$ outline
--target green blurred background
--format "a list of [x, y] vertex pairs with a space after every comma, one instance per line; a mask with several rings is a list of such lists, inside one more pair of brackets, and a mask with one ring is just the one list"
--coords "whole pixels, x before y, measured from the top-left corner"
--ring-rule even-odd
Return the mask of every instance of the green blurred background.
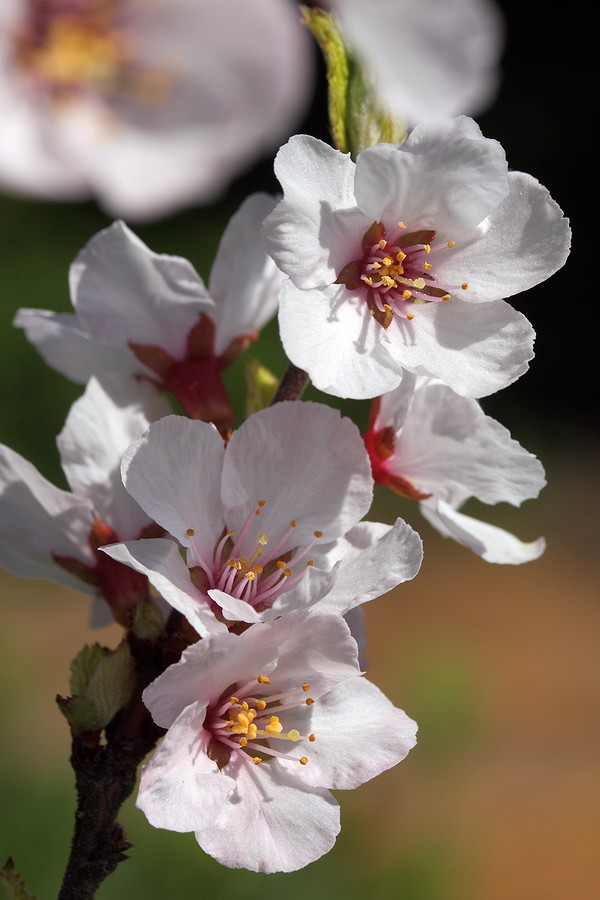
[[[549, 484], [539, 500], [520, 509], [486, 508], [482, 514], [527, 540], [545, 534], [549, 547], [543, 559], [519, 568], [491, 566], [434, 534], [410, 506], [378, 493], [372, 517], [389, 521], [401, 514], [419, 530], [425, 542], [425, 564], [414, 582], [371, 604], [367, 612], [369, 677], [420, 724], [420, 745], [401, 766], [355, 792], [341, 795], [343, 831], [332, 853], [300, 873], [264, 876], [222, 869], [199, 850], [192, 837], [153, 830], [130, 801], [121, 817], [135, 849], [97, 895], [108, 900], [237, 896], [246, 900], [288, 897], [400, 898], [406, 900], [593, 900], [600, 895], [597, 837], [600, 824], [600, 738], [598, 640], [600, 585], [597, 503], [600, 474], [597, 409], [597, 302], [581, 284], [581, 274], [593, 278], [586, 213], [592, 191], [592, 143], [586, 136], [592, 79], [590, 54], [577, 54], [579, 24], [505, 2], [508, 31], [503, 87], [493, 108], [478, 119], [485, 134], [503, 142], [511, 166], [537, 176], [572, 219], [575, 236], [571, 261], [549, 282], [515, 301], [538, 331], [537, 354], [529, 373], [512, 387], [482, 403], [547, 467]], [[0, 749], [0, 862], [11, 853], [38, 900], [55, 897], [67, 856], [74, 802], [67, 729], [52, 699], [68, 690], [69, 662], [84, 642], [99, 640], [113, 647], [121, 635], [116, 627], [90, 632], [88, 601], [72, 591], [1, 574], [2, 626], [0, 633], [0, 705], [4, 729]], [[68, 311], [67, 266], [84, 243], [110, 220], [93, 204], [48, 204], [0, 196], [0, 440], [32, 460], [47, 477], [64, 487], [54, 442], [71, 404], [82, 390], [45, 367], [11, 319], [21, 305]], [[235, 181], [218, 203], [142, 227], [129, 223], [152, 250], [187, 256], [206, 279], [224, 223], [249, 191], [277, 191], [269, 158]], [[251, 351], [281, 376], [286, 365], [273, 322]], [[300, 128], [327, 139], [322, 90]], [[244, 402], [242, 361], [227, 374], [239, 410]], [[363, 426], [367, 404], [335, 403]], [[331, 402], [310, 388], [306, 397]]]

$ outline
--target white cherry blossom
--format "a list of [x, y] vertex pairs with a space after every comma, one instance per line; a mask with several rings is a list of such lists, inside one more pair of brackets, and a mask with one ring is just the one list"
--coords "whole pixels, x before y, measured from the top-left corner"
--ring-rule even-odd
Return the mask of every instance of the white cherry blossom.
[[281, 289], [279, 318], [281, 338], [289, 359], [309, 374], [316, 387], [335, 396], [365, 399], [396, 389], [405, 370], [439, 378], [461, 395], [481, 397], [506, 387], [524, 373], [533, 354], [533, 330], [528, 320], [502, 299], [539, 284], [566, 262], [571, 232], [562, 212], [539, 182], [525, 173], [508, 171], [503, 149], [496, 141], [484, 138], [475, 122], [465, 117], [417, 126], [402, 145], [380, 144], [359, 153], [357, 162], [310, 136], [295, 136], [279, 151], [275, 166], [285, 197], [264, 223], [267, 250], [288, 278]]
[[411, 122], [418, 122], [439, 115], [475, 114], [485, 109], [494, 98], [499, 80], [499, 59], [504, 43], [504, 23], [498, 6], [490, 0], [361, 0], [334, 0], [334, 6], [348, 42], [374, 79], [384, 100], [392, 111]]
[[106, 602], [111, 607], [113, 614], [122, 624], [131, 625], [131, 614], [140, 598], [149, 596], [149, 586], [146, 577], [116, 563], [97, 549], [104, 544], [161, 532], [122, 486], [119, 467], [124, 451], [148, 426], [153, 419], [163, 417], [168, 410], [167, 404], [147, 384], [134, 392], [131, 385], [106, 377], [101, 380], [91, 379], [83, 396], [73, 404], [57, 441], [61, 462], [70, 490], [63, 490], [50, 483], [34, 466], [10, 448], [0, 444], [0, 564], [14, 574], [32, 578], [46, 578], [75, 588], [103, 601], [94, 605], [94, 624], [106, 622]]
[[295, 612], [283, 619], [253, 626], [241, 635], [213, 634], [185, 650], [179, 663], [171, 666], [144, 691], [143, 699], [157, 724], [168, 731], [142, 772], [137, 803], [153, 826], [179, 832], [193, 832], [201, 848], [226, 866], [264, 872], [295, 871], [330, 851], [339, 831], [339, 808], [329, 789], [353, 789], [401, 761], [415, 744], [416, 724], [361, 675], [355, 642], [342, 618], [315, 612]]
[[[420, 537], [400, 519], [393, 526], [361, 521], [372, 502], [373, 483], [368, 456], [356, 425], [329, 407], [308, 402], [283, 402], [253, 415], [234, 433], [226, 446], [213, 425], [171, 415], [156, 423], [126, 452], [122, 467], [124, 485], [143, 509], [174, 538], [132, 541], [103, 549], [106, 553], [146, 574], [159, 593], [195, 627], [195, 616], [211, 608], [220, 621], [255, 623], [318, 603], [320, 608], [340, 615], [415, 576], [423, 558]], [[178, 550], [186, 548], [186, 562]]]
[[471, 497], [488, 504], [507, 502], [518, 507], [523, 501], [536, 497], [545, 484], [544, 470], [540, 462], [511, 438], [507, 429], [485, 414], [476, 400], [459, 396], [446, 386], [426, 378], [405, 375], [400, 388], [373, 401], [371, 420], [364, 438], [371, 460], [375, 481], [408, 498], [419, 500], [421, 511], [428, 521], [445, 536], [453, 538], [490, 562], [516, 564], [536, 559], [545, 551], [544, 538], [525, 543], [506, 531], [458, 511]]
[[305, 109], [312, 84], [310, 44], [291, 3], [273, 0], [249, 3], [244, 0], [171, 0], [167, 3], [132, 0], [68, 0], [3, 0], [0, 16], [0, 184], [18, 192], [47, 198], [71, 200], [94, 196], [107, 213], [138, 221], [150, 220], [216, 197], [232, 179], [285, 138]]
[[277, 199], [264, 193], [254, 193], [245, 200], [225, 228], [211, 271], [208, 289], [189, 261], [152, 251], [120, 220], [95, 235], [78, 255], [70, 268], [70, 292], [75, 313], [67, 314], [35, 309], [20, 309], [15, 319], [47, 363], [75, 381], [84, 383], [91, 375], [108, 371], [149, 381], [174, 394], [188, 415], [230, 425], [233, 412], [219, 373], [258, 335], [258, 331], [276, 312], [282, 276], [265, 251], [260, 232], [261, 223], [274, 206]]

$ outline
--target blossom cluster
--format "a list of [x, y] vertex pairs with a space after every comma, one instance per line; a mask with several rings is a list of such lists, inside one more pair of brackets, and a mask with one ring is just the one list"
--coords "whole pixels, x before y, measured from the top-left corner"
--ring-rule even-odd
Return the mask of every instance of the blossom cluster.
[[[266, 872], [297, 870], [329, 851], [339, 830], [339, 806], [330, 791], [354, 788], [401, 761], [415, 744], [417, 725], [365, 678], [363, 605], [417, 576], [424, 555], [421, 537], [402, 517], [390, 524], [369, 520], [376, 485], [415, 502], [430, 525], [493, 564], [522, 564], [544, 553], [544, 538], [526, 542], [461, 510], [468, 500], [517, 505], [536, 496], [546, 483], [542, 464], [484, 411], [479, 401], [521, 378], [533, 357], [534, 328], [506, 299], [548, 279], [566, 261], [571, 233], [561, 210], [536, 178], [510, 169], [502, 147], [463, 112], [490, 97], [501, 36], [494, 7], [468, 0], [455, 3], [451, 30], [429, 14], [439, 3], [374, 3], [392, 28], [400, 12], [406, 29], [403, 91], [395, 87], [384, 43], [372, 59], [373, 32], [363, 27], [364, 3], [333, 3], [354, 53], [371, 69], [390, 108], [401, 108], [410, 127], [405, 141], [365, 146], [354, 158], [309, 135], [292, 135], [274, 159], [282, 195], [250, 194], [223, 232], [207, 284], [188, 260], [154, 252], [120, 219], [91, 238], [73, 261], [68, 277], [73, 313], [21, 308], [14, 320], [48, 365], [84, 387], [56, 441], [69, 491], [54, 486], [14, 450], [0, 445], [0, 564], [18, 575], [53, 579], [93, 598], [92, 624], [116, 620], [129, 636], [156, 641], [177, 633], [179, 646], [141, 696], [163, 737], [142, 771], [137, 803], [153, 826], [194, 834], [202, 849], [227, 866]], [[305, 64], [306, 36], [284, 2], [222, 4], [202, 38], [211, 52], [197, 70], [193, 4], [175, 3], [148, 27], [146, 5], [13, 2], [0, 34], [13, 40], [7, 62], [19, 75], [0, 90], [3, 121], [20, 139], [0, 148], [0, 177], [48, 195], [78, 196], [92, 188], [116, 214], [146, 217], [216, 190], [232, 167], [298, 112], [302, 100], [292, 93]], [[247, 350], [275, 315], [290, 366], [323, 394], [371, 402], [365, 431], [332, 406], [281, 391], [264, 399], [240, 422], [222, 372]], [[236, 44], [233, 71], [220, 38], [233, 27], [248, 20], [265, 54]], [[140, 105], [156, 128], [150, 160], [134, 179], [124, 160], [137, 164], [139, 144], [149, 139]], [[42, 155], [41, 137], [50, 118], [61, 118], [35, 185], [26, 167]], [[177, 69], [161, 54], [171, 35], [187, 31]], [[413, 54], [434, 59], [412, 90]], [[159, 625], [150, 639], [139, 623], [150, 607]], [[445, 66], [442, 32], [461, 58]], [[214, 79], [213, 64], [235, 81]], [[439, 69], [452, 73], [441, 92]]]

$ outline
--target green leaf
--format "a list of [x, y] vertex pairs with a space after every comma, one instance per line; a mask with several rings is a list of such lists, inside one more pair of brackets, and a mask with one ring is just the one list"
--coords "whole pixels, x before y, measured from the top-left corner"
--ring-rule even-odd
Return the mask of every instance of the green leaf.
[[99, 730], [102, 726], [100, 715], [94, 704], [89, 698], [81, 696], [65, 697], [58, 696], [56, 699], [60, 710], [67, 720], [71, 729], [74, 734], [78, 734], [85, 731], [94, 731]]
[[279, 381], [275, 376], [255, 358], [249, 357], [246, 361], [245, 371], [247, 390], [245, 413], [246, 417], [268, 406], [271, 402], [277, 389]]
[[84, 646], [72, 662], [71, 667], [70, 688], [73, 695], [85, 695], [89, 682], [97, 667], [103, 658], [110, 650], [96, 643], [96, 644]]
[[328, 87], [328, 108], [330, 128], [336, 147], [344, 153], [349, 151], [346, 129], [346, 113], [349, 73], [349, 64], [347, 52], [338, 26], [334, 17], [325, 11], [301, 6], [300, 8], [306, 25], [312, 33], [323, 54], [326, 64]]
[[0, 871], [0, 878], [5, 884], [7, 888], [8, 900], [35, 900], [35, 897], [26, 890], [24, 882], [22, 878], [17, 871], [13, 859], [9, 857], [4, 866]]
[[125, 704], [130, 697], [133, 685], [133, 677], [130, 653], [127, 643], [123, 641], [115, 651], [97, 644], [84, 646], [72, 663], [70, 685], [73, 695], [69, 698], [59, 698], [58, 703], [74, 732], [78, 733], [85, 730], [93, 730], [104, 727]]

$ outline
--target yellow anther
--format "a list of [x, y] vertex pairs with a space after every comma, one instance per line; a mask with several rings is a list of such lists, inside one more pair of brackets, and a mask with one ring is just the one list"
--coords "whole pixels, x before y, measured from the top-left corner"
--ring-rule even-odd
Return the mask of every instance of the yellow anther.
[[285, 577], [289, 577], [292, 576], [293, 572], [293, 571], [290, 567], [287, 568], [283, 570], [283, 574]]
[[370, 288], [373, 284], [373, 279], [369, 276], [362, 276], [362, 279], [366, 285], [367, 284]]
[[185, 534], [189, 537], [191, 537], [195, 535], [195, 530], [192, 528], [187, 528]]
[[257, 765], [258, 765], [263, 761], [261, 757], [255, 756], [257, 757], [253, 757], [253, 762]]
[[316, 538], [320, 538], [323, 536], [323, 532], [320, 530], [315, 530], [313, 533], [314, 537]]
[[286, 563], [284, 561], [280, 560], [278, 560], [276, 564], [279, 569], [283, 569], [286, 567]]
[[407, 288], [403, 293], [402, 295], [405, 300], [407, 300], [411, 298], [412, 297], [412, 293]]
[[272, 716], [269, 723], [265, 726], [264, 731], [270, 734], [279, 734], [283, 731], [283, 727], [279, 720], [276, 716]]
[[269, 677], [265, 675], [259, 675], [257, 679], [258, 683], [261, 684], [265, 684], [269, 685], [271, 683]]
[[449, 248], [454, 248], [456, 245], [456, 241], [452, 240], [451, 240], [447, 242], [448, 249]]
[[291, 729], [287, 734], [287, 738], [290, 740], [294, 742], [298, 741], [300, 738], [300, 733], [299, 731], [295, 729]]
[[306, 567], [311, 567], [315, 565], [314, 560], [308, 560], [306, 563]]
[[258, 575], [262, 574], [263, 570], [263, 567], [259, 564], [255, 564], [253, 567], [253, 571]]
[[268, 542], [268, 537], [266, 534], [262, 533], [258, 536], [257, 540], [258, 542], [261, 546], [265, 546]]
[[441, 301], [447, 301], [451, 299], [451, 295], [449, 294], [444, 294], [441, 299], [443, 300]]
[[238, 742], [241, 747], [245, 747], [246, 746], [248, 742], [246, 738], [242, 737], [240, 737], [239, 742]]
[[310, 742], [314, 742], [316, 739], [314, 733], [311, 733], [308, 738], [308, 739]]
[[297, 527], [297, 523], [296, 520], [292, 520], [288, 523], [291, 528], [295, 528]]
[[246, 729], [250, 724], [250, 719], [243, 712], [239, 712], [237, 717], [239, 724], [245, 727]]
[[238, 698], [234, 696], [231, 696], [230, 698], [230, 702], [232, 706], [239, 705], [240, 702]]
[[383, 262], [384, 266], [388, 267], [392, 266], [393, 262], [392, 258], [388, 256], [383, 257]]
[[423, 265], [423, 267], [425, 271], [429, 271], [432, 267], [432, 264], [425, 262]]
[[257, 736], [257, 727], [256, 725], [251, 723], [248, 727], [247, 732], [248, 737], [250, 740], [254, 740]]
[[384, 285], [384, 286], [392, 288], [393, 287], [397, 287], [397, 283], [394, 280], [394, 279], [388, 276], [382, 276], [381, 280]]
[[305, 700], [306, 705], [310, 705], [314, 704], [315, 700], [314, 699], [309, 697]]
[[428, 254], [431, 252], [431, 248], [430, 244], [424, 244], [423, 247], [426, 253]]
[[378, 246], [383, 250], [387, 246], [387, 242], [385, 239], [381, 239], [378, 243]]
[[469, 286], [467, 282], [463, 282], [461, 285], [461, 289], [463, 290], [467, 290]]
[[256, 577], [256, 573], [252, 570], [250, 571], [249, 571], [245, 574], [245, 578], [249, 581], [253, 581]]
[[265, 500], [260, 500], [256, 502], [258, 502], [258, 506], [262, 508], [263, 507], [265, 506], [266, 502]]
[[309, 692], [307, 691], [310, 690], [310, 683], [303, 683], [301, 686], [303, 691], [305, 692]]
[[383, 304], [384, 310], [387, 313], [391, 313], [392, 311], [392, 307], [387, 304]]
[[240, 705], [242, 710], [245, 712], [247, 712], [250, 708], [248, 703], [246, 702], [248, 701], [243, 701]]
[[402, 229], [404, 229], [407, 227], [405, 223], [403, 221], [399, 221], [398, 223], [398, 227]]
[[381, 268], [381, 263], [380, 263], [376, 261], [372, 264], [373, 269], [377, 270]]
[[227, 565], [232, 568], [238, 570], [242, 569], [242, 563], [238, 560], [232, 558], [232, 559], [228, 560], [228, 561]]
[[409, 312], [406, 316], [406, 318], [408, 321], [412, 321], [414, 318], [414, 314], [410, 313]]
[[265, 709], [267, 705], [267, 703], [263, 700], [259, 700], [257, 703], [257, 709], [261, 711]]
[[406, 255], [403, 251], [399, 251], [396, 255], [396, 260], [397, 258], [398, 262], [402, 262], [406, 257]]
[[308, 758], [304, 756], [302, 757], [301, 757], [299, 761], [301, 764], [302, 765], [306, 765], [308, 762]]

